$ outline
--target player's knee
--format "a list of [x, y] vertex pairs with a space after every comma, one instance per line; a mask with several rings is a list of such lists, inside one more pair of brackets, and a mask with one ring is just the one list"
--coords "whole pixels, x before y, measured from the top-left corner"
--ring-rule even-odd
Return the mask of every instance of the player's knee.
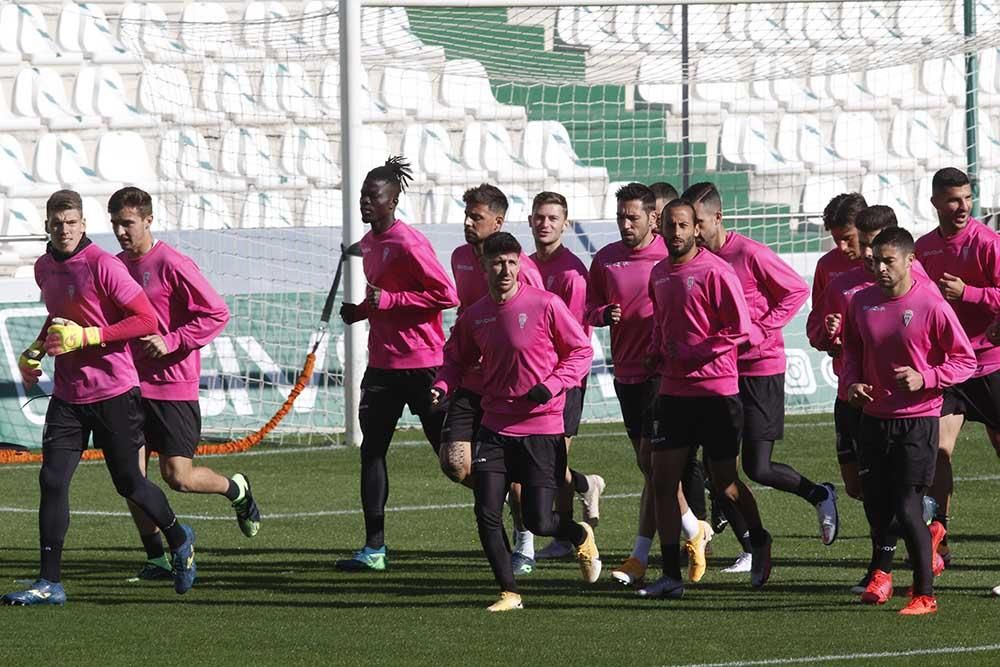
[[503, 529], [502, 516], [502, 507], [498, 508], [488, 506], [478, 501], [474, 504], [474, 512], [479, 525], [488, 529]]
[[162, 475], [164, 480], [173, 491], [183, 493], [187, 493], [191, 491], [191, 486], [186, 474], [175, 470], [164, 470]]
[[68, 485], [65, 481], [65, 476], [55, 470], [48, 468], [43, 465], [39, 474], [39, 486], [42, 493], [48, 496], [52, 496], [64, 492], [68, 489]]
[[523, 511], [523, 520], [526, 528], [535, 535], [544, 536], [554, 535], [556, 529], [556, 516], [550, 508], [546, 511], [534, 508], [529, 509], [525, 508]]
[[439, 463], [441, 469], [445, 476], [454, 482], [459, 483], [464, 483], [469, 477], [471, 473], [471, 457], [466, 455], [466, 450], [461, 446], [465, 443], [445, 443], [440, 450]]
[[140, 481], [145, 481], [144, 478], [135, 478], [131, 476], [116, 476], [113, 481], [116, 491], [119, 495], [127, 499], [133, 499], [139, 487]]

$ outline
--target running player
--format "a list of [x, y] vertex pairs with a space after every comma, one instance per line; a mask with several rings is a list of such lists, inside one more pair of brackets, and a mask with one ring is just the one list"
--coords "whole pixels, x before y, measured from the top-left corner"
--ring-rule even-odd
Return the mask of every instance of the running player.
[[19, 365], [25, 386], [32, 386], [39, 380], [41, 355], [56, 356], [53, 393], [47, 409], [42, 441], [43, 461], [39, 476], [41, 495], [39, 518], [41, 567], [39, 578], [26, 590], [6, 594], [0, 600], [5, 605], [65, 604], [66, 596], [61, 580], [62, 551], [69, 524], [69, 488], [72, 477], [90, 438], [103, 450], [105, 462], [118, 493], [141, 508], [164, 534], [171, 548], [175, 592], [182, 594], [192, 587], [197, 572], [194, 557], [195, 535], [191, 528], [178, 522], [162, 490], [143, 476], [140, 464], [143, 418], [138, 378], [127, 341], [156, 333], [156, 315], [146, 295], [119, 260], [89, 241], [79, 193], [60, 189], [46, 203], [46, 229], [50, 238], [47, 250], [35, 263], [35, 277], [49, 315], [36, 341], [20, 356]]
[[796, 314], [808, 297], [808, 286], [797, 273], [765, 245], [724, 228], [721, 196], [713, 183], [704, 182], [692, 185], [683, 195], [684, 200], [691, 202], [696, 213], [700, 244], [728, 262], [734, 269], [742, 287], [751, 318], [750, 337], [739, 349], [739, 395], [743, 405], [742, 452], [743, 470], [752, 481], [799, 496], [815, 508], [819, 523], [819, 534], [824, 545], [831, 545], [839, 532], [835, 489], [831, 483], [816, 484], [786, 464], [773, 462], [774, 442], [783, 438], [785, 409], [784, 396], [786, 360], [782, 330]]
[[551, 293], [518, 283], [521, 245], [508, 232], [496, 232], [484, 242], [483, 260], [489, 284], [489, 297], [478, 301], [460, 315], [447, 345], [445, 362], [430, 392], [434, 403], [460, 384], [464, 369], [479, 362], [484, 377], [483, 418], [476, 436], [473, 468], [475, 483], [475, 512], [481, 542], [501, 590], [501, 597], [488, 610], [505, 611], [522, 608], [503, 532], [502, 507], [511, 481], [521, 482], [524, 521], [533, 534], [554, 536], [574, 543], [584, 580], [592, 584], [599, 577], [601, 565], [591, 526], [574, 522], [552, 510], [558, 487], [563, 486], [567, 469], [563, 417], [566, 390], [578, 386], [589, 371], [593, 353], [589, 339], [564, 303]]
[[359, 304], [344, 303], [340, 314], [347, 325], [367, 319], [370, 327], [368, 345], [369, 363], [363, 378], [359, 417], [363, 438], [361, 449], [361, 497], [366, 533], [366, 544], [349, 559], [336, 561], [336, 569], [344, 571], [385, 570], [387, 562], [384, 534], [384, 509], [388, 498], [387, 451], [405, 404], [419, 417], [425, 434], [437, 454], [440, 447], [443, 412], [431, 407], [427, 394], [442, 359], [444, 340], [441, 312], [458, 304], [456, 291], [426, 237], [395, 217], [398, 198], [411, 178], [408, 164], [400, 157], [390, 157], [385, 164], [368, 172], [359, 195], [362, 220], [372, 228], [360, 241], [365, 275], [368, 285], [365, 301]]
[[[529, 222], [536, 250], [530, 257], [539, 269], [545, 289], [560, 297], [583, 328], [585, 335], [590, 339], [591, 327], [585, 320], [587, 285], [587, 268], [562, 242], [563, 235], [570, 223], [568, 216], [568, 205], [564, 196], [555, 192], [543, 191], [534, 197]], [[561, 489], [557, 501], [557, 509], [571, 519], [573, 515], [572, 499], [574, 491], [580, 495], [584, 509], [584, 518], [593, 528], [599, 520], [599, 498], [605, 487], [605, 480], [598, 475], [585, 475], [568, 467], [566, 483]], [[566, 395], [564, 419], [567, 454], [573, 437], [577, 434], [582, 416], [584, 398], [587, 386], [586, 376], [580, 386], [568, 389]], [[554, 540], [537, 554], [538, 559], [570, 556], [574, 551], [571, 543]]]
[[610, 326], [615, 391], [619, 401], [627, 434], [632, 444], [644, 482], [639, 512], [639, 525], [632, 553], [620, 567], [612, 572], [612, 578], [626, 585], [636, 584], [644, 578], [651, 544], [656, 529], [652, 493], [649, 483], [648, 440], [652, 422], [651, 408], [659, 382], [654, 369], [647, 368], [643, 362], [648, 350], [653, 326], [652, 307], [647, 288], [650, 270], [668, 254], [662, 237], [654, 233], [657, 217], [655, 194], [641, 183], [631, 183], [617, 190], [617, 221], [621, 239], [606, 246], [595, 254], [589, 270], [586, 321], [593, 327]]
[[934, 475], [943, 389], [965, 381], [976, 371], [976, 357], [957, 316], [930, 282], [913, 278], [914, 242], [908, 231], [897, 227], [884, 230], [874, 239], [873, 258], [877, 285], [858, 292], [852, 300], [844, 324], [844, 380], [848, 385], [848, 400], [864, 410], [859, 430], [859, 461], [865, 508], [875, 543], [879, 545], [878, 566], [860, 600], [869, 604], [884, 604], [893, 594], [891, 569], [897, 539], [888, 529], [894, 516], [900, 524], [913, 566], [912, 599], [900, 614], [918, 615], [936, 612], [937, 604], [933, 591], [932, 538], [923, 521], [923, 496]]
[[685, 200], [675, 200], [664, 207], [660, 229], [671, 256], [657, 264], [651, 273], [648, 288], [654, 308], [655, 325], [649, 350], [650, 360], [659, 364], [662, 373], [652, 442], [652, 480], [655, 488], [656, 518], [663, 559], [663, 577], [639, 591], [640, 596], [654, 598], [679, 598], [684, 589], [680, 576], [678, 554], [681, 514], [678, 502], [679, 483], [691, 449], [703, 446], [714, 490], [734, 503], [748, 524], [752, 551], [751, 580], [754, 588], [765, 585], [771, 572], [771, 536], [763, 527], [754, 497], [739, 478], [737, 462], [743, 418], [743, 405], [739, 397], [738, 348], [749, 339], [752, 323], [739, 280], [730, 264], [696, 243], [699, 234], [694, 206]]
[[[231, 478], [223, 477], [208, 467], [194, 467], [193, 458], [200, 438], [201, 418], [198, 397], [200, 374], [200, 349], [224, 330], [230, 314], [224, 302], [205, 279], [194, 262], [152, 235], [152, 200], [149, 194], [135, 187], [126, 187], [114, 193], [107, 204], [112, 226], [123, 252], [118, 255], [135, 281], [142, 286], [156, 313], [158, 325], [157, 331], [130, 344], [139, 378], [144, 413], [145, 457], [140, 462], [145, 473], [151, 451], [158, 452], [161, 476], [175, 492], [217, 494], [227, 497], [235, 510], [239, 526], [246, 536], [253, 537], [259, 529], [260, 515], [245, 475], [238, 473]], [[139, 580], [172, 578], [171, 566], [165, 555], [160, 533], [155, 524], [134, 503], [128, 502], [147, 555], [147, 561], [138, 574]]]
[[1000, 452], [1000, 350], [988, 340], [987, 331], [1000, 309], [1000, 239], [995, 232], [971, 216], [972, 190], [967, 175], [954, 167], [938, 170], [932, 180], [932, 202], [940, 225], [916, 242], [916, 256], [953, 309], [972, 344], [978, 363], [972, 378], [945, 390], [935, 477], [931, 492], [937, 503], [937, 513], [931, 527], [936, 539], [935, 547], [947, 566], [951, 556], [945, 536], [953, 489], [952, 458], [958, 435], [965, 420], [980, 422], [985, 425], [993, 446]]

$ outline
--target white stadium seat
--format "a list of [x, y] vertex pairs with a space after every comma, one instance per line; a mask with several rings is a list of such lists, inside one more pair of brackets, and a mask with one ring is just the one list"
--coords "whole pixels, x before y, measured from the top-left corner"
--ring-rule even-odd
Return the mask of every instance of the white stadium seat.
[[174, 191], [174, 185], [158, 177], [152, 166], [144, 140], [140, 134], [130, 131], [111, 131], [102, 133], [98, 143], [95, 160], [96, 171], [99, 177], [106, 181], [121, 182], [137, 186], [151, 193]]
[[508, 130], [498, 122], [471, 122], [466, 125], [463, 135], [462, 146], [463, 161], [471, 167], [477, 169], [485, 169], [492, 180], [505, 183], [528, 183], [540, 186], [546, 175], [545, 169], [531, 167], [517, 155]]
[[296, 226], [291, 206], [288, 201], [283, 195], [273, 192], [248, 192], [241, 208], [240, 226], [245, 229], [250, 228], [284, 228]]
[[221, 113], [240, 126], [253, 125], [283, 124], [288, 121], [287, 114], [279, 111], [270, 111], [259, 104], [252, 83], [243, 66], [237, 63], [219, 63], [209, 62], [205, 66], [200, 85], [199, 98], [201, 108], [213, 114]]
[[182, 127], [177, 129], [166, 130], [161, 138], [158, 159], [158, 170], [161, 177], [169, 181], [182, 182], [189, 187], [201, 190], [209, 190], [238, 192], [247, 189], [245, 180], [224, 176], [212, 165], [210, 150], [204, 138], [198, 130], [192, 127]]
[[80, 115], [72, 106], [67, 97], [62, 80], [57, 72], [52, 69], [24, 68], [19, 71], [14, 81], [13, 104], [15, 111], [22, 116], [37, 116], [49, 129], [56, 130], [88, 129], [102, 126], [100, 117]]
[[[808, 72], [802, 69], [796, 57], [773, 55], [768, 58], [771, 65], [771, 96], [790, 112], [815, 112], [833, 109], [836, 105], [835, 101], [826, 95], [824, 76], [810, 77], [812, 69]], [[810, 67], [816, 67], [817, 63], [810, 61]]]
[[41, 121], [35, 114], [30, 102], [30, 95], [28, 102], [28, 115], [22, 115], [11, 110], [14, 104], [8, 104], [7, 99], [2, 82], [0, 82], [0, 132], [28, 130], [37, 130], [41, 128]]
[[[659, 103], [668, 105], [674, 113], [679, 113], [682, 103], [681, 62], [674, 56], [651, 55], [643, 58], [640, 64], [639, 72], [638, 95], [647, 102]], [[715, 101], [709, 101], [692, 98], [689, 107], [690, 114], [713, 115], [720, 113], [721, 105]]]
[[154, 3], [130, 2], [123, 7], [119, 22], [118, 39], [129, 48], [139, 48], [155, 62], [163, 63], [178, 62], [193, 62], [200, 59], [196, 53], [189, 52], [182, 42], [174, 36], [167, 33], [166, 26], [169, 25], [166, 14], [160, 6]]
[[[18, 50], [35, 66], [74, 64], [79, 64], [83, 59], [81, 53], [64, 51], [52, 37], [46, 19], [39, 5], [7, 3], [0, 6], [0, 25], [5, 26], [2, 34], [6, 43], [5, 50], [16, 44]], [[7, 41], [14, 37], [14, 42]]]
[[281, 165], [285, 172], [301, 176], [309, 180], [317, 188], [331, 188], [340, 184], [341, 180], [340, 168], [334, 159], [335, 155], [327, 135], [321, 128], [296, 126], [286, 130], [282, 143]]
[[272, 113], [286, 113], [299, 122], [327, 120], [333, 121], [338, 119], [329, 117], [321, 106], [302, 63], [269, 61], [264, 65], [261, 76], [258, 97], [261, 107]]
[[433, 187], [427, 194], [424, 200], [423, 219], [424, 224], [463, 224], [465, 217], [465, 205], [462, 198], [464, 192], [463, 188], [453, 186]]
[[414, 124], [407, 125], [403, 140], [402, 153], [413, 161], [416, 168], [414, 176], [416, 182], [432, 181], [439, 185], [478, 183], [486, 179], [487, 173], [483, 170], [477, 170], [464, 163], [453, 151], [447, 130], [440, 124]]
[[886, 173], [869, 173], [864, 177], [860, 191], [869, 205], [880, 204], [892, 207], [900, 226], [912, 229], [914, 222], [913, 200], [912, 195], [897, 175]]
[[248, 48], [259, 48], [262, 44], [273, 55], [279, 58], [299, 58], [305, 56], [307, 44], [303, 36], [305, 26], [301, 20], [292, 21], [287, 6], [275, 0], [254, 0], [248, 2], [244, 11], [241, 32], [242, 46]]
[[388, 51], [404, 58], [410, 62], [422, 60], [433, 61], [443, 61], [445, 57], [444, 47], [436, 45], [426, 45], [412, 32], [406, 9], [402, 7], [384, 8], [381, 14], [377, 27], [377, 34], [380, 45]]
[[460, 109], [480, 120], [497, 120], [520, 121], [526, 120], [526, 111], [523, 106], [500, 104], [493, 94], [485, 68], [479, 61], [468, 59], [449, 60], [444, 67], [441, 84], [441, 95], [443, 103], [450, 107]]
[[313, 189], [309, 194], [306, 200], [303, 211], [303, 225], [307, 227], [317, 227], [342, 226], [343, 214], [343, 194], [341, 190], [325, 189]]
[[72, 189], [83, 195], [109, 195], [121, 187], [122, 183], [106, 181], [99, 178], [95, 170], [90, 167], [85, 147], [79, 137], [70, 133], [49, 133], [39, 136], [36, 144], [33, 162], [35, 181], [51, 184], [56, 187]]
[[[339, 119], [341, 114], [340, 107], [340, 63], [336, 61], [328, 61], [323, 68], [320, 80], [320, 99], [324, 109], [335, 119]], [[398, 109], [390, 109], [374, 98], [368, 85], [367, 74], [362, 74], [362, 98], [361, 105], [363, 122], [397, 122], [402, 120], [406, 115]]]
[[63, 5], [58, 19], [57, 38], [60, 45], [71, 53], [83, 53], [87, 61], [97, 64], [132, 64], [140, 62], [138, 55], [130, 51], [113, 33], [104, 11], [99, 5], [80, 2], [70, 2]]
[[220, 171], [227, 176], [244, 179], [258, 189], [267, 190], [303, 188], [308, 185], [308, 178], [282, 171], [272, 153], [270, 141], [261, 128], [253, 127], [233, 127], [226, 130], [222, 139], [219, 162]]
[[10, 134], [0, 135], [0, 190], [9, 197], [44, 197], [51, 193], [52, 188], [45, 184], [38, 182], [29, 167], [21, 146], [17, 139]]
[[815, 218], [803, 219], [805, 218], [793, 219], [793, 230], [803, 223], [807, 222], [814, 225], [823, 225], [821, 214], [832, 197], [845, 192], [853, 190], [840, 176], [810, 176], [806, 181], [803, 190], [799, 209], [801, 213], [812, 214], [817, 214]]
[[383, 70], [380, 89], [382, 98], [388, 107], [400, 109], [422, 121], [456, 121], [464, 119], [466, 110], [447, 106], [437, 100], [434, 91], [434, 83], [429, 72], [425, 70], [394, 67], [387, 67]]
[[86, 223], [86, 233], [90, 236], [98, 234], [113, 234], [113, 229], [110, 220], [110, 216], [102, 202], [107, 200], [86, 196], [82, 197], [83, 209], [82, 213]]
[[846, 55], [842, 54], [820, 53], [815, 58], [815, 67], [824, 68], [831, 72], [827, 78], [826, 89], [828, 94], [836, 100], [839, 106], [848, 111], [872, 111], [888, 109], [894, 105], [892, 99], [876, 95], [871, 92], [863, 80], [862, 74], [854, 70], [858, 69]]
[[607, 169], [603, 167], [591, 167], [584, 164], [574, 151], [566, 128], [559, 121], [530, 121], [525, 128], [522, 143], [522, 157], [529, 166], [546, 169], [550, 174], [561, 180], [582, 181], [601, 181], [603, 187], [608, 178]]
[[216, 56], [227, 59], [259, 59], [265, 55], [265, 50], [259, 46], [255, 47], [242, 46], [236, 39], [231, 28], [232, 22], [223, 3], [194, 0], [185, 5], [181, 16], [180, 31], [180, 41], [188, 53]]
[[776, 150], [767, 132], [763, 119], [759, 116], [749, 116], [745, 118], [742, 134], [740, 154], [742, 163], [753, 165], [754, 171], [761, 174], [774, 174], [799, 172], [803, 170], [803, 164], [797, 161], [789, 161]]
[[222, 119], [222, 114], [197, 108], [194, 102], [191, 84], [184, 70], [174, 66], [153, 64], [145, 67], [139, 82], [138, 93], [139, 109], [147, 113], [155, 114], [165, 117], [178, 125], [218, 125]]
[[502, 183], [501, 188], [508, 200], [508, 208], [505, 216], [505, 220], [518, 223], [527, 221], [531, 214], [532, 196], [527, 189], [519, 185], [515, 185], [506, 183]]
[[[788, 114], [782, 117], [785, 132], [791, 131], [788, 123], [796, 123], [797, 159], [807, 164], [813, 173], [839, 173], [846, 174], [859, 173], [863, 170], [863, 166], [859, 160], [847, 160], [839, 158], [824, 133], [819, 117], [806, 114], [795, 116]], [[779, 125], [779, 134], [783, 126]]]
[[776, 112], [780, 106], [775, 100], [754, 98], [750, 96], [747, 80], [747, 68], [743, 59], [731, 55], [719, 54], [697, 62], [695, 81], [692, 86], [692, 97], [703, 102], [720, 105], [733, 113], [741, 114]]
[[78, 74], [74, 86], [73, 95], [74, 107], [80, 112], [86, 115], [100, 116], [111, 129], [126, 129], [158, 126], [159, 120], [154, 116], [141, 112], [125, 98], [126, 88], [121, 76], [113, 67], [107, 65], [91, 66], [84, 65]]
[[[3, 228], [4, 235], [45, 235], [45, 226], [44, 219], [35, 204], [26, 199], [12, 198], [6, 200]], [[15, 252], [23, 258], [36, 258], [45, 252], [45, 242], [20, 242], [12, 245]]]
[[225, 198], [216, 194], [190, 194], [182, 202], [178, 219], [179, 229], [184, 230], [212, 230], [229, 229], [234, 227], [232, 216]]
[[875, 117], [871, 113], [861, 112], [840, 113], [836, 119], [833, 132], [833, 147], [838, 156], [845, 159], [855, 159], [866, 163], [869, 169], [878, 172], [914, 170], [917, 162], [911, 158], [889, 156], [887, 146]]

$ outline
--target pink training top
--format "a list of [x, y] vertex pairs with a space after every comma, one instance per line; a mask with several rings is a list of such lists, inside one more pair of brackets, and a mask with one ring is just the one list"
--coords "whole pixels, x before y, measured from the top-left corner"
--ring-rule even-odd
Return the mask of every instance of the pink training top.
[[825, 314], [819, 309], [824, 291], [831, 281], [839, 275], [855, 268], [863, 267], [863, 259], [851, 260], [839, 249], [834, 248], [822, 256], [817, 262], [814, 272], [811, 296], [812, 309], [807, 317], [806, 330], [809, 341], [825, 335]]
[[392, 226], [380, 235], [369, 230], [360, 241], [364, 272], [368, 283], [382, 290], [378, 305], [373, 309], [365, 299], [359, 307], [359, 315], [368, 318], [370, 327], [368, 345], [369, 367], [384, 369], [406, 369], [435, 367], [441, 364], [444, 339], [441, 311], [457, 306], [458, 300], [455, 289], [426, 237], [397, 219]]
[[619, 304], [622, 310], [621, 322], [611, 326], [611, 346], [615, 379], [621, 384], [635, 384], [644, 382], [655, 374], [644, 366], [643, 360], [649, 350], [653, 326], [653, 306], [648, 293], [649, 276], [654, 266], [668, 255], [662, 236], [655, 234], [652, 244], [640, 250], [633, 250], [620, 241], [605, 246], [594, 257], [590, 266], [585, 320], [594, 327], [606, 326], [604, 319], [605, 310], [613, 304]]
[[[843, 319], [847, 314], [851, 302], [855, 294], [862, 290], [875, 285], [874, 276], [864, 268], [858, 267], [835, 277], [824, 291], [821, 304], [816, 304], [813, 309], [822, 311], [824, 324], [822, 335], [810, 340], [813, 347], [821, 351], [834, 352], [833, 361], [833, 369], [838, 378], [837, 398], [846, 401], [848, 384], [844, 382], [843, 371], [844, 362], [842, 346], [835, 342], [842, 337]], [[832, 337], [825, 327], [825, 317], [830, 314], [841, 314], [841, 325]]]
[[766, 376], [784, 373], [786, 369], [786, 360], [782, 330], [791, 320], [809, 297], [809, 287], [796, 271], [765, 245], [735, 232], [730, 231], [717, 254], [732, 266], [741, 284], [751, 320], [748, 342], [739, 348], [738, 367], [741, 376]]
[[[451, 264], [459, 299], [459, 314], [482, 298], [487, 297], [489, 292], [487, 279], [479, 258], [475, 253], [474, 246], [468, 243], [456, 248], [452, 253]], [[542, 279], [537, 267], [531, 258], [522, 252], [520, 256], [520, 268], [518, 278], [519, 283], [543, 289]], [[476, 364], [466, 368], [461, 384], [462, 388], [479, 395], [483, 395], [483, 380], [481, 366]]]
[[[103, 344], [84, 348], [56, 356], [53, 396], [69, 403], [89, 404], [118, 396], [139, 385], [139, 380], [126, 339], [114, 340], [105, 334], [108, 328], [146, 308], [152, 315], [152, 310], [141, 288], [130, 276], [122, 263], [95, 244], [90, 244], [64, 261], [57, 261], [49, 251], [34, 263], [35, 278], [50, 317], [61, 317], [72, 321], [83, 327], [101, 327]], [[129, 332], [130, 336], [153, 334], [155, 320], [150, 316], [148, 325]]]
[[[648, 289], [654, 308], [655, 323], [650, 348], [651, 355], [661, 358], [661, 394], [673, 396], [730, 396], [738, 394], [738, 347], [748, 341], [751, 320], [737, 274], [726, 261], [707, 250], [701, 248], [694, 258], [683, 264], [675, 265], [668, 258], [660, 262], [652, 270]], [[677, 350], [675, 355], [670, 354], [671, 346]]]
[[944, 238], [938, 228], [917, 239], [915, 252], [931, 279], [936, 283], [946, 273], [961, 278], [966, 285], [960, 301], [949, 301], [971, 342], [979, 363], [973, 377], [986, 375], [1000, 369], [1000, 347], [994, 346], [986, 337], [986, 331], [1000, 310], [1000, 239], [996, 233], [977, 220], [971, 218], [963, 229], [953, 236]]
[[118, 258], [123, 261], [133, 279], [142, 286], [156, 313], [158, 323], [157, 332], [161, 335], [168, 351], [167, 355], [157, 358], [146, 355], [140, 341], [132, 341], [131, 348], [139, 378], [142, 396], [147, 399], [177, 401], [198, 401], [201, 370], [200, 349], [222, 332], [229, 319], [229, 312], [225, 303], [204, 277], [194, 261], [162, 241], [156, 241], [148, 253], [133, 259], [125, 252], [119, 253]]
[[530, 255], [539, 271], [546, 290], [560, 297], [583, 328], [585, 335], [591, 336], [591, 326], [586, 322], [587, 278], [587, 269], [581, 260], [565, 246], [561, 245], [552, 256], [545, 261], [539, 260], [537, 252]]
[[[560, 299], [551, 293], [526, 285], [520, 285], [514, 297], [502, 304], [488, 297], [479, 300], [459, 316], [445, 350], [445, 363], [439, 372], [434, 385], [446, 393], [453, 391], [460, 381], [464, 368], [481, 362], [486, 388], [482, 398], [482, 425], [498, 433], [511, 436], [560, 435], [564, 433], [563, 413], [566, 389], [579, 386], [589, 371], [593, 355], [591, 344], [578, 323]], [[553, 395], [549, 401], [540, 405], [523, 396], [541, 382]]]
[[[863, 407], [865, 414], [884, 419], [899, 418], [938, 417], [941, 412], [943, 388], [957, 384], [971, 377], [976, 367], [976, 360], [970, 343], [956, 315], [935, 287], [924, 281], [916, 281], [907, 293], [898, 297], [887, 297], [877, 285], [866, 288], [853, 295], [844, 327], [844, 356], [843, 381], [847, 386], [861, 382], [872, 386], [870, 394], [874, 400]], [[911, 393], [897, 386], [894, 369], [907, 366], [919, 372], [924, 379], [924, 388]]]

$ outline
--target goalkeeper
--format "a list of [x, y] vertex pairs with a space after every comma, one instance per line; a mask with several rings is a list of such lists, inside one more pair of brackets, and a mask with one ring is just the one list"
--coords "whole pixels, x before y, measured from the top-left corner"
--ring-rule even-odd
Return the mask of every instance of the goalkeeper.
[[46, 230], [50, 238], [46, 253], [34, 263], [35, 277], [49, 315], [38, 338], [20, 357], [19, 364], [24, 384], [29, 387], [38, 382], [42, 352], [56, 357], [53, 394], [49, 402], [42, 437], [43, 461], [39, 476], [41, 495], [39, 513], [41, 575], [28, 589], [4, 595], [0, 602], [7, 605], [65, 604], [66, 596], [61, 580], [61, 560], [64, 540], [69, 524], [69, 484], [92, 433], [96, 447], [100, 447], [117, 492], [142, 509], [164, 533], [172, 551], [175, 591], [183, 594], [192, 587], [196, 574], [193, 530], [179, 523], [162, 490], [143, 476], [139, 456], [143, 443], [143, 415], [138, 378], [127, 341], [156, 332], [156, 316], [148, 299], [120, 261], [87, 239], [80, 194], [62, 189], [51, 196], [46, 205]]

